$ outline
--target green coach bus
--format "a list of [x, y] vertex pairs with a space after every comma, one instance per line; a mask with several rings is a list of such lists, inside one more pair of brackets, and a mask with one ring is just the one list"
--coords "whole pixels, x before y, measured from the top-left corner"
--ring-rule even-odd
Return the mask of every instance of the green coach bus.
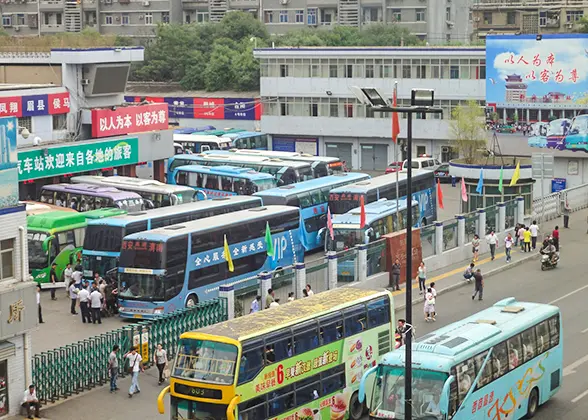
[[41, 283], [41, 287], [50, 282], [49, 276], [50, 268], [53, 263], [57, 264], [56, 270], [59, 279], [62, 280], [63, 271], [68, 263], [75, 264], [80, 261], [86, 228], [88, 220], [97, 219], [126, 214], [124, 210], [106, 208], [80, 213], [57, 211], [28, 216], [27, 220], [29, 264], [29, 271], [35, 282]]

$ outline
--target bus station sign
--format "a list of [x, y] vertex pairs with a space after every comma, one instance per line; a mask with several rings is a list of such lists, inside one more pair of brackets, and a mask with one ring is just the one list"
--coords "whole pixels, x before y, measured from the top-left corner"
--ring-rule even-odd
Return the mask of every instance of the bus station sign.
[[125, 165], [135, 164], [139, 162], [139, 144], [137, 137], [81, 144], [71, 143], [65, 146], [18, 151], [18, 180], [23, 181], [95, 170]]
[[91, 113], [92, 125], [92, 136], [96, 138], [102, 137], [128, 134], [142, 132], [168, 129], [168, 105], [164, 103], [155, 103], [150, 104], [113, 108], [104, 108], [92, 109]]

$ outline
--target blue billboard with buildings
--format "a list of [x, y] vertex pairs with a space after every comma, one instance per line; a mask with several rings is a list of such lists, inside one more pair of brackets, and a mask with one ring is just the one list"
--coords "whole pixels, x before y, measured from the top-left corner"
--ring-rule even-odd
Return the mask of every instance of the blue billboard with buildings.
[[5, 117], [0, 119], [0, 208], [12, 207], [18, 205], [18, 185], [17, 154], [17, 138], [18, 126], [16, 117]]

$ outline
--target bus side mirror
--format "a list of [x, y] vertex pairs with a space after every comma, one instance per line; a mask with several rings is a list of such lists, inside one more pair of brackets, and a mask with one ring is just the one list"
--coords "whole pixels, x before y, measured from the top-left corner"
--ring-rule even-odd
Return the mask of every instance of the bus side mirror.
[[374, 232], [373, 228], [368, 228], [365, 233], [365, 238], [364, 243], [367, 244], [370, 242], [370, 239], [374, 233]]
[[146, 199], [144, 199], [144, 204], [145, 209], [154, 209], [155, 207], [154, 203], [150, 200]]
[[[358, 399], [360, 403], [364, 403], [366, 400], [366, 394], [371, 394], [373, 386], [375, 380], [375, 376], [371, 376], [378, 370], [378, 366], [374, 366], [366, 371], [363, 375], [360, 381], [359, 389], [358, 394]], [[367, 401], [366, 405], [369, 409], [369, 404]]]
[[43, 241], [42, 246], [43, 251], [47, 252], [48, 251], [50, 242], [56, 237], [54, 236], [53, 235], [48, 237]]
[[441, 394], [439, 404], [440, 410], [442, 414], [446, 416], [448, 411], [450, 395], [450, 388], [451, 384], [455, 381], [455, 378], [452, 374], [445, 382]]
[[200, 190], [197, 190], [195, 196], [194, 196], [196, 201], [205, 200], [207, 200], [207, 194], [204, 192]]

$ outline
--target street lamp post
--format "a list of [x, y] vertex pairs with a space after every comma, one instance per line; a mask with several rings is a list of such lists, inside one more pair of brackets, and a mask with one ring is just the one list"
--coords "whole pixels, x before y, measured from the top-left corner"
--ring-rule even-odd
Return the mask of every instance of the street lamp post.
[[434, 108], [434, 91], [425, 89], [411, 89], [411, 107], [392, 107], [384, 97], [374, 88], [362, 88], [352, 87], [354, 92], [359, 100], [366, 105], [374, 112], [381, 112], [385, 113], [400, 112], [408, 114], [406, 144], [407, 178], [406, 249], [406, 323], [409, 328], [405, 333], [405, 420], [412, 420], [412, 337], [413, 333], [412, 318], [412, 227], [413, 223], [412, 216], [412, 119], [414, 113], [430, 114], [435, 113], [442, 113], [442, 109]]

